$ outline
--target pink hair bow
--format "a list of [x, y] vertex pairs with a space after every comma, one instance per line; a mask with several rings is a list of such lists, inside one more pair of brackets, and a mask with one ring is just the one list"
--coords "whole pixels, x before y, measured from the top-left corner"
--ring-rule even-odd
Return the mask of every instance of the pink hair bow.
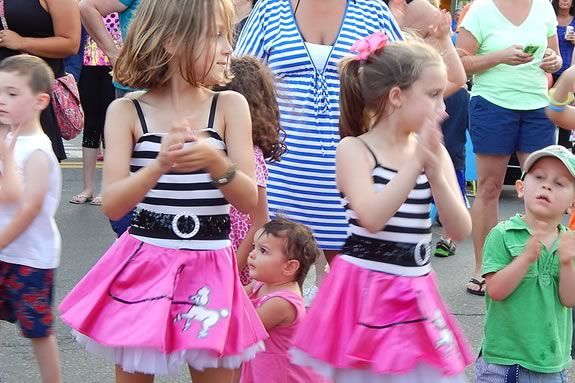
[[371, 54], [379, 49], [385, 47], [389, 39], [385, 32], [381, 31], [373, 33], [369, 36], [362, 39], [358, 40], [352, 45], [351, 50], [357, 53], [355, 59], [359, 61], [366, 61], [370, 54]]

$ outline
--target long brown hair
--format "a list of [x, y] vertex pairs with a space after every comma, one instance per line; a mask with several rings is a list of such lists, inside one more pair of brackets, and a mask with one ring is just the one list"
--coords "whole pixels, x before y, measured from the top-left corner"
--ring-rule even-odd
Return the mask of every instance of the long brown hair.
[[260, 62], [257, 58], [250, 56], [232, 58], [230, 64], [230, 71], [233, 76], [232, 80], [223, 89], [233, 90], [243, 95], [247, 99], [251, 114], [253, 143], [261, 149], [265, 158], [271, 161], [279, 161], [286, 150], [285, 139], [285, 131], [281, 129], [279, 120], [280, 114], [276, 98], [277, 94], [272, 73], [267, 66]]
[[444, 65], [441, 55], [431, 46], [422, 42], [412, 39], [413, 40], [390, 43], [383, 48], [371, 53], [366, 61], [358, 61], [352, 56], [341, 61], [339, 70], [341, 87], [340, 94], [340, 134], [341, 138], [348, 136], [358, 136], [367, 132], [373, 124], [382, 118], [387, 109], [386, 100], [392, 88], [407, 89], [419, 78], [424, 68], [434, 65]]
[[[142, 0], [131, 24], [113, 73], [115, 80], [124, 85], [134, 89], [152, 89], [161, 87], [166, 85], [170, 79], [169, 72], [169, 63], [176, 59], [179, 64], [179, 71], [186, 82], [195, 86], [200, 86], [208, 73], [203, 74], [202, 78], [198, 78], [194, 70], [201, 49], [206, 47], [202, 41], [209, 44], [211, 36], [217, 36], [215, 16], [220, 11], [225, 27], [228, 41], [232, 41], [232, 24], [234, 8], [230, 0]], [[206, 67], [209, 63], [210, 58], [206, 57]]]

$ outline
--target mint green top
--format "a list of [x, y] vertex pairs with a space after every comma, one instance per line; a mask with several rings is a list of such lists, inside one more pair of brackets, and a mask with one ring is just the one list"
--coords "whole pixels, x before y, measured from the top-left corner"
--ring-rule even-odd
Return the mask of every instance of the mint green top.
[[[482, 356], [489, 363], [504, 365], [518, 364], [529, 370], [544, 373], [556, 373], [571, 366], [570, 352], [571, 348], [572, 324], [571, 309], [562, 305], [559, 298], [559, 258], [557, 250], [558, 239], [549, 250], [544, 247], [539, 259], [533, 263], [515, 291], [502, 301], [494, 301], [486, 294], [485, 334], [482, 343]], [[531, 236], [530, 229], [520, 214], [500, 223], [488, 234], [484, 245], [482, 275], [498, 272], [512, 262], [515, 257], [520, 256]], [[566, 226], [560, 225], [558, 231], [567, 231]]]
[[499, 10], [493, 0], [475, 0], [462, 22], [460, 27], [470, 32], [479, 44], [476, 55], [484, 55], [505, 49], [513, 45], [520, 45], [524, 47], [534, 45], [539, 47], [535, 53], [534, 58], [530, 63], [514, 66], [503, 64], [497, 65], [483, 72], [474, 75], [471, 96], [480, 96], [492, 103], [504, 108], [515, 110], [532, 110], [548, 106], [547, 89], [547, 78], [545, 73], [539, 66], [547, 46], [547, 39], [556, 34], [557, 20], [551, 3], [547, 0], [532, 0], [531, 10], [525, 21], [519, 26], [512, 24]]

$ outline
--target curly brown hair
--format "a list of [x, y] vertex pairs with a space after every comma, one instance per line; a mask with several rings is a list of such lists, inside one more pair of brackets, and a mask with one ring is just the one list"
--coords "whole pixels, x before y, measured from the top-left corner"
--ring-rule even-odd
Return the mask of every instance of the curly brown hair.
[[297, 260], [300, 265], [295, 280], [302, 287], [310, 268], [316, 261], [320, 255], [320, 251], [312, 231], [309, 227], [291, 220], [283, 216], [278, 215], [262, 227], [262, 234], [271, 235], [285, 240], [284, 254], [286, 255], [288, 260]]
[[215, 90], [227, 89], [235, 91], [241, 94], [247, 99], [251, 114], [253, 143], [261, 149], [266, 159], [272, 162], [279, 161], [282, 155], [286, 152], [285, 137], [285, 132], [279, 125], [279, 109], [276, 98], [276, 90], [273, 75], [267, 66], [260, 62], [257, 58], [250, 56], [230, 58], [230, 71], [233, 76], [232, 80], [224, 87]]

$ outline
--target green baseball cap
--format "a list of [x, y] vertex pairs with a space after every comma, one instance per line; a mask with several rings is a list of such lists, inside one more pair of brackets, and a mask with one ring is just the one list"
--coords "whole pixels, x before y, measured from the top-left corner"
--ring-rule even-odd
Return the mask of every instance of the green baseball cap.
[[575, 155], [568, 150], [564, 147], [560, 145], [550, 145], [529, 155], [525, 162], [523, 172], [521, 178], [523, 180], [528, 172], [535, 162], [544, 157], [554, 157], [558, 159], [562, 162], [573, 177], [575, 178]]

